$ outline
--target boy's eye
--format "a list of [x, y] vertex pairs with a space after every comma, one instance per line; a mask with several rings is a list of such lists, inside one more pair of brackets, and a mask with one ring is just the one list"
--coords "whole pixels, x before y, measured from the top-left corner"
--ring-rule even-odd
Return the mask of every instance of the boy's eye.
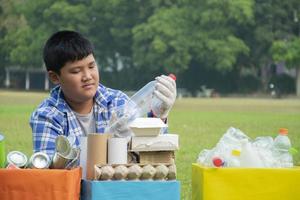
[[89, 68], [91, 69], [95, 67], [97, 65], [90, 65]]
[[80, 70], [78, 69], [73, 70], [71, 72], [72, 74], [76, 74], [80, 72]]

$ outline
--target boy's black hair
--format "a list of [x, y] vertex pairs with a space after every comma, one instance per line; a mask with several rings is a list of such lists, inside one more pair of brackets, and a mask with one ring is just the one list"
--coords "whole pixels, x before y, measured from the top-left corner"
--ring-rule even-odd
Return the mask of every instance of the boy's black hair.
[[91, 54], [94, 54], [92, 45], [90, 41], [77, 32], [73, 31], [69, 31], [65, 30], [66, 31], [60, 31], [53, 34], [47, 41], [44, 47], [43, 52], [43, 58], [48, 72], [50, 70], [60, 74], [60, 70], [67, 62], [71, 62], [83, 59], [84, 58]]

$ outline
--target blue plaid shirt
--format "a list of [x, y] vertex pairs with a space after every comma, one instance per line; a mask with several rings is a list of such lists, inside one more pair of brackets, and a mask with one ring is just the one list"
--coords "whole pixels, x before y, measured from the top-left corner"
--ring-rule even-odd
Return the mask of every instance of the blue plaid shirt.
[[[33, 113], [30, 120], [33, 136], [33, 144], [34, 152], [38, 152], [41, 151], [46, 153], [51, 156], [53, 156], [55, 149], [55, 140], [58, 135], [63, 135], [67, 136], [71, 135], [75, 136], [75, 146], [79, 146], [80, 136], [84, 134], [80, 125], [76, 118], [76, 116], [67, 103], [59, 85], [52, 90], [49, 98], [45, 99], [37, 109]], [[93, 108], [96, 124], [96, 133], [103, 133], [111, 118], [111, 114], [112, 110], [124, 105], [129, 98], [125, 94], [120, 91], [111, 89], [99, 84], [97, 91], [94, 98], [95, 102]]]

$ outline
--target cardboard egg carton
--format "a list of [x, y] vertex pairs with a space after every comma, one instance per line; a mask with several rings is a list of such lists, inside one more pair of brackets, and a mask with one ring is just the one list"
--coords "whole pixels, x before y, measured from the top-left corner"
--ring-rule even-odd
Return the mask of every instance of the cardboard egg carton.
[[165, 180], [176, 180], [176, 165], [174, 164], [167, 163], [145, 164], [135, 163], [137, 164], [124, 164], [102, 165], [94, 165], [94, 180], [106, 181], [109, 180], [126, 180], [130, 181], [143, 180], [154, 180], [152, 181], [160, 180], [158, 181]]

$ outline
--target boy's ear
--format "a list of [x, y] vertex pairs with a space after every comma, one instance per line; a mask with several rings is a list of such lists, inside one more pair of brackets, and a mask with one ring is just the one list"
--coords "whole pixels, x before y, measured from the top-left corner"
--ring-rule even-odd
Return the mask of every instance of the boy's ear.
[[48, 70], [48, 74], [50, 81], [54, 84], [59, 84], [60, 82], [59, 75], [55, 72], [50, 70], [49, 72]]

